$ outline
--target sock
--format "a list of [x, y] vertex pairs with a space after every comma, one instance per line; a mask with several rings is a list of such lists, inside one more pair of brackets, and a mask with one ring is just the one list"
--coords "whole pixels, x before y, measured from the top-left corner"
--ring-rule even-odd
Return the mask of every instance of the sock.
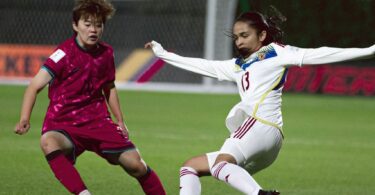
[[78, 194], [83, 191], [87, 189], [79, 174], [73, 165], [66, 157], [61, 150], [57, 150], [53, 152], [52, 152], [46, 156], [47, 162], [48, 160], [49, 165], [53, 172], [56, 178], [64, 185], [67, 190], [74, 194]]
[[211, 170], [211, 172], [212, 176], [218, 179], [227, 183], [234, 188], [248, 195], [253, 195], [258, 193], [261, 188], [259, 185], [248, 172], [239, 166], [234, 164], [223, 161], [215, 165]]
[[190, 167], [181, 167], [180, 172], [180, 195], [200, 195], [201, 193], [201, 184], [197, 173], [196, 170]]
[[155, 172], [148, 167], [147, 168], [147, 174], [137, 179], [146, 195], [165, 195], [166, 193], [159, 178]]

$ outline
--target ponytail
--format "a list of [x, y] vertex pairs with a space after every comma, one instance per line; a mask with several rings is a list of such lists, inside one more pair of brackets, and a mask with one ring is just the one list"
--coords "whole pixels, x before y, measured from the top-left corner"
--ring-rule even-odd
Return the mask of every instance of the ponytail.
[[287, 18], [280, 13], [274, 6], [270, 6], [269, 16], [265, 16], [268, 27], [267, 32], [267, 36], [264, 42], [264, 45], [267, 45], [272, 42], [282, 43], [282, 41], [284, 33], [280, 27], [281, 24], [287, 20]]

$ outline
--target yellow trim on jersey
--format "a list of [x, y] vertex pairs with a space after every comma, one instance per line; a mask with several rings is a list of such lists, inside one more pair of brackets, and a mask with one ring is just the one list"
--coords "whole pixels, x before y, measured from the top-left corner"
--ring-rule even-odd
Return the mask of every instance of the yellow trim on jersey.
[[283, 131], [281, 127], [276, 124], [260, 118], [256, 116], [253, 116], [253, 118], [254, 118], [258, 121], [264, 124], [275, 127], [275, 128], [279, 129], [280, 133], [281, 132], [283, 138], [284, 136]]
[[280, 82], [285, 72], [286, 68], [284, 68], [281, 75], [268, 91], [264, 94], [262, 96], [260, 99], [260, 100], [256, 105], [252, 115], [252, 117], [265, 124], [268, 125], [272, 126], [279, 129], [282, 135], [283, 135], [283, 131], [281, 127], [276, 124], [260, 118], [256, 116], [257, 110], [258, 112], [259, 105], [263, 102], [266, 97]]

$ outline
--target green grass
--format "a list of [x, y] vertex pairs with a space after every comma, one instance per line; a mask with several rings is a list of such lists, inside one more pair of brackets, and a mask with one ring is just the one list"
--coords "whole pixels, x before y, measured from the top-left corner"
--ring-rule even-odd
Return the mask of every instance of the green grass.
[[[284, 132], [286, 137], [279, 157], [272, 166], [254, 176], [264, 188], [276, 188], [286, 195], [334, 195], [373, 194], [375, 177], [375, 140], [375, 102], [373, 98], [355, 97], [344, 97], [285, 94], [283, 98]], [[191, 156], [217, 150], [229, 134], [223, 123], [230, 108], [240, 99], [235, 95], [215, 95], [120, 91], [119, 93], [122, 107], [131, 138], [140, 150], [144, 159], [159, 175], [166, 188], [168, 194], [178, 194], [179, 176], [178, 171], [181, 164]], [[32, 128], [28, 134], [21, 136], [15, 135], [12, 130], [19, 117], [20, 106], [25, 87], [17, 86], [0, 86], [0, 194], [67, 194], [67, 192], [53, 176], [39, 148], [40, 130], [48, 101], [45, 89], [39, 96], [31, 118]], [[118, 167], [112, 166], [92, 153], [86, 152], [78, 159], [77, 168], [91, 191], [96, 195], [117, 194], [139, 195], [143, 193], [136, 181], [126, 174]], [[210, 177], [204, 177], [202, 181], [203, 195], [220, 194], [241, 194], [226, 185]]]

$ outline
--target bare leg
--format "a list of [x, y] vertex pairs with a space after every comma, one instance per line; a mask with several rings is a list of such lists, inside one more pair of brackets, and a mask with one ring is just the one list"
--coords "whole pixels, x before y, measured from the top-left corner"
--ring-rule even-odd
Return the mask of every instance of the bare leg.
[[40, 140], [40, 145], [43, 152], [46, 155], [57, 150], [60, 150], [67, 154], [71, 152], [73, 148], [73, 145], [69, 139], [63, 134], [59, 132], [55, 131], [50, 131], [43, 134]]
[[236, 164], [237, 164], [236, 160], [235, 159], [232, 155], [228, 154], [219, 154], [215, 161], [214, 166], [219, 163], [224, 161], [229, 163]]
[[201, 176], [206, 176], [210, 175], [210, 170], [207, 157], [204, 153], [203, 155], [196, 156], [184, 162], [183, 167], [190, 167], [197, 171], [198, 175]]

